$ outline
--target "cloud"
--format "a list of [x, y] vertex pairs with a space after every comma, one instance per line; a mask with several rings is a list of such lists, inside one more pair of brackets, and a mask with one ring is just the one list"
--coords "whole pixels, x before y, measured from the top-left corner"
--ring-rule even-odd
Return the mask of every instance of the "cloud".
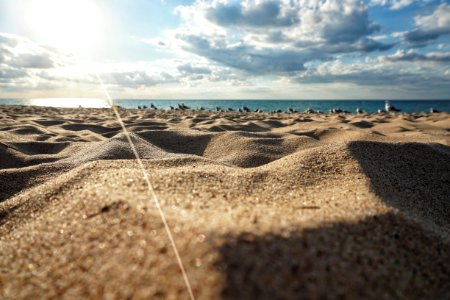
[[298, 15], [294, 9], [290, 6], [284, 5], [283, 1], [264, 1], [224, 2], [216, 1], [206, 8], [205, 13], [207, 19], [221, 26], [246, 26], [255, 27], [276, 26], [287, 27], [299, 22]]
[[0, 62], [1, 62], [11, 68], [28, 69], [46, 69], [55, 67], [59, 64], [62, 64], [62, 54], [58, 52], [54, 49], [36, 44], [27, 39], [9, 34], [0, 34]]
[[81, 82], [85, 84], [90, 82], [85, 78], [89, 77], [86, 73], [74, 72], [74, 60], [72, 55], [63, 53], [53, 48], [35, 43], [29, 39], [12, 34], [0, 33], [0, 89], [2, 94], [12, 92], [18, 92], [50, 90], [59, 88], [66, 89], [69, 85]]
[[363, 53], [367, 53], [377, 51], [387, 51], [393, 47], [398, 43], [384, 43], [368, 38], [363, 38], [352, 44], [346, 43], [339, 43], [333, 44], [328, 46], [327, 51], [328, 53], [337, 54], [357, 52]]
[[369, 19], [367, 7], [360, 2], [354, 1], [326, 1], [314, 11], [315, 17], [313, 22], [309, 22], [306, 26], [311, 26], [313, 30], [317, 28], [328, 44], [347, 42], [355, 42], [362, 38], [366, 37], [379, 30], [381, 28]]
[[184, 75], [189, 74], [187, 75], [194, 74], [209, 74], [211, 73], [211, 69], [208, 67], [204, 67], [194, 66], [190, 63], [187, 63], [177, 66], [178, 71], [182, 74]]
[[179, 6], [177, 10], [184, 22], [172, 35], [182, 50], [192, 53], [228, 67], [239, 69], [253, 74], [284, 73], [296, 72], [305, 70], [305, 64], [314, 61], [326, 61], [332, 59], [334, 55], [350, 53], [366, 53], [374, 51], [386, 51], [395, 45], [373, 40], [370, 36], [381, 28], [369, 19], [367, 6], [356, 0], [298, 1], [284, 0], [280, 1], [264, 0], [256, 1], [252, 0], [234, 1], [216, 0], [212, 1], [198, 1], [191, 5]]
[[432, 14], [423, 16], [419, 16], [415, 18], [415, 21], [417, 28], [406, 33], [405, 38], [406, 41], [412, 44], [416, 44], [423, 45], [429, 42], [437, 39], [441, 36], [445, 35], [450, 34], [450, 4], [441, 4], [436, 8]]
[[271, 48], [267, 47], [259, 49], [251, 44], [240, 43], [236, 44], [229, 44], [225, 40], [221, 42], [219, 40], [211, 41], [206, 37], [202, 37], [193, 35], [178, 35], [178, 37], [185, 42], [183, 49], [227, 66], [247, 71], [253, 73], [291, 72], [294, 71], [304, 70], [304, 63], [315, 59], [324, 58], [322, 53], [316, 53], [311, 50], [298, 50], [294, 48], [287, 49], [279, 48]]
[[[383, 87], [387, 89], [400, 88], [407, 90], [425, 89], [432, 87], [450, 92], [450, 77], [445, 75], [442, 70], [437, 70], [432, 67], [417, 68], [409, 63], [408, 60], [399, 60], [394, 63], [387, 60], [375, 60], [368, 63], [364, 62], [345, 64], [340, 60], [324, 63], [316, 67], [292, 77], [285, 79], [291, 82], [301, 84], [315, 84], [346, 83], [360, 86]], [[402, 62], [402, 65], [397, 65]]]
[[106, 79], [105, 81], [107, 84], [129, 88], [136, 88], [149, 87], [164, 84], [171, 83], [175, 83], [179, 81], [173, 76], [165, 72], [161, 72], [153, 74], [149, 74], [144, 71], [127, 71], [123, 72], [115, 72], [105, 73], [101, 76]]
[[5, 83], [12, 82], [17, 79], [26, 77], [28, 74], [27, 72], [23, 70], [13, 69], [6, 69], [2, 68], [1, 70], [0, 68], [0, 81], [1, 83]]
[[411, 5], [415, 3], [417, 3], [421, 4], [430, 2], [430, 0], [373, 0], [369, 3], [372, 5], [387, 6], [392, 10], [397, 10], [402, 9]]
[[14, 67], [23, 68], [31, 68], [44, 69], [51, 68], [55, 67], [55, 63], [52, 58], [49, 54], [45, 53], [36, 54], [24, 53], [11, 58], [9, 65]]
[[412, 62], [416, 61], [423, 62], [450, 62], [450, 52], [431, 52], [423, 54], [411, 49], [407, 51], [403, 50], [399, 50], [394, 54], [382, 57], [379, 59], [386, 61], [397, 62], [401, 61], [406, 62]]
[[15, 47], [19, 44], [19, 40], [18, 38], [13, 36], [13, 35], [2, 33], [0, 33], [0, 44], [2, 47], [2, 48], [6, 46], [9, 47]]

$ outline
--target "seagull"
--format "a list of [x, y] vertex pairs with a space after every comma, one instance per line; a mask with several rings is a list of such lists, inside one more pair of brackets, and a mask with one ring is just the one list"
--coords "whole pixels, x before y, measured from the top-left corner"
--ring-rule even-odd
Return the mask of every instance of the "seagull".
[[153, 104], [152, 104], [149, 106], [153, 109], [157, 110], [157, 107]]
[[430, 113], [439, 113], [440, 111], [431, 107], [430, 109]]
[[305, 113], [306, 113], [310, 114], [316, 112], [314, 110], [308, 107], [305, 111]]
[[243, 108], [242, 108], [244, 112], [250, 112], [250, 110], [247, 106], [243, 106]]
[[386, 101], [385, 104], [385, 110], [388, 112], [400, 112], [400, 110], [391, 105], [389, 101]]
[[179, 109], [183, 110], [187, 110], [191, 108], [187, 106], [183, 103], [182, 104], [178, 104]]

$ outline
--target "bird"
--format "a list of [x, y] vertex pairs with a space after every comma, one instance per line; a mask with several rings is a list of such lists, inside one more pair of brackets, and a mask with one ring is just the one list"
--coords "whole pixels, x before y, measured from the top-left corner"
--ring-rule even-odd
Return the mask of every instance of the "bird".
[[202, 111], [206, 110], [202, 107], [200, 107], [200, 110]]
[[344, 111], [342, 109], [338, 108], [334, 108], [329, 111], [332, 113], [338, 113], [336, 114], [340, 113], [343, 113]]
[[153, 109], [157, 110], [157, 107], [153, 104], [152, 104], [149, 106]]
[[305, 111], [305, 113], [306, 113], [310, 114], [316, 112], [314, 110], [308, 107]]
[[400, 112], [400, 110], [391, 105], [389, 101], [385, 101], [385, 110], [388, 112]]
[[170, 110], [174, 110], [175, 108], [173, 106], [169, 106], [170, 108]]
[[356, 107], [356, 112], [357, 114], [361, 114], [365, 112], [364, 111], [358, 107], [357, 109]]
[[183, 110], [187, 110], [191, 108], [187, 106], [183, 103], [182, 104], [178, 104], [179, 109]]
[[242, 108], [244, 112], [250, 112], [250, 110], [247, 106], [243, 106], [243, 108]]
[[234, 111], [234, 109], [229, 107], [228, 109], [227, 107], [227, 111], [232, 112]]
[[138, 106], [138, 109], [142, 109], [141, 106]]
[[147, 109], [147, 106], [143, 105], [142, 107], [143, 109]]
[[241, 113], [244, 111], [240, 108], [238, 108], [238, 112]]
[[430, 109], [430, 113], [439, 113], [440, 111], [436, 109], [435, 110], [432, 106]]
[[216, 112], [221, 112], [222, 111], [221, 107], [217, 106], [216, 107]]

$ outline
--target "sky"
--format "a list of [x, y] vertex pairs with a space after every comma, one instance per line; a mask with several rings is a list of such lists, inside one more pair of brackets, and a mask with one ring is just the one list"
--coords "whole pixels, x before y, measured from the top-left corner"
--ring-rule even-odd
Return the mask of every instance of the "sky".
[[106, 90], [113, 98], [140, 99], [413, 99], [450, 99], [450, 1], [436, 0], [246, 0], [242, 1], [228, 0], [196, 1], [174, 0], [0, 0], [0, 98], [103, 97]]

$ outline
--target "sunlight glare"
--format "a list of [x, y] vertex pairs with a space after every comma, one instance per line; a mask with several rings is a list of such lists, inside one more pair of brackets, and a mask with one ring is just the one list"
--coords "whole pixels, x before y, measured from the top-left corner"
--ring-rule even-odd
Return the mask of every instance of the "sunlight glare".
[[103, 26], [103, 15], [101, 10], [95, 3], [95, 1], [85, 0], [40, 0], [38, 1], [30, 1], [26, 8], [27, 14], [27, 21], [36, 34], [52, 45], [63, 49], [73, 51], [82, 49], [91, 48], [100, 36], [101, 27]]

